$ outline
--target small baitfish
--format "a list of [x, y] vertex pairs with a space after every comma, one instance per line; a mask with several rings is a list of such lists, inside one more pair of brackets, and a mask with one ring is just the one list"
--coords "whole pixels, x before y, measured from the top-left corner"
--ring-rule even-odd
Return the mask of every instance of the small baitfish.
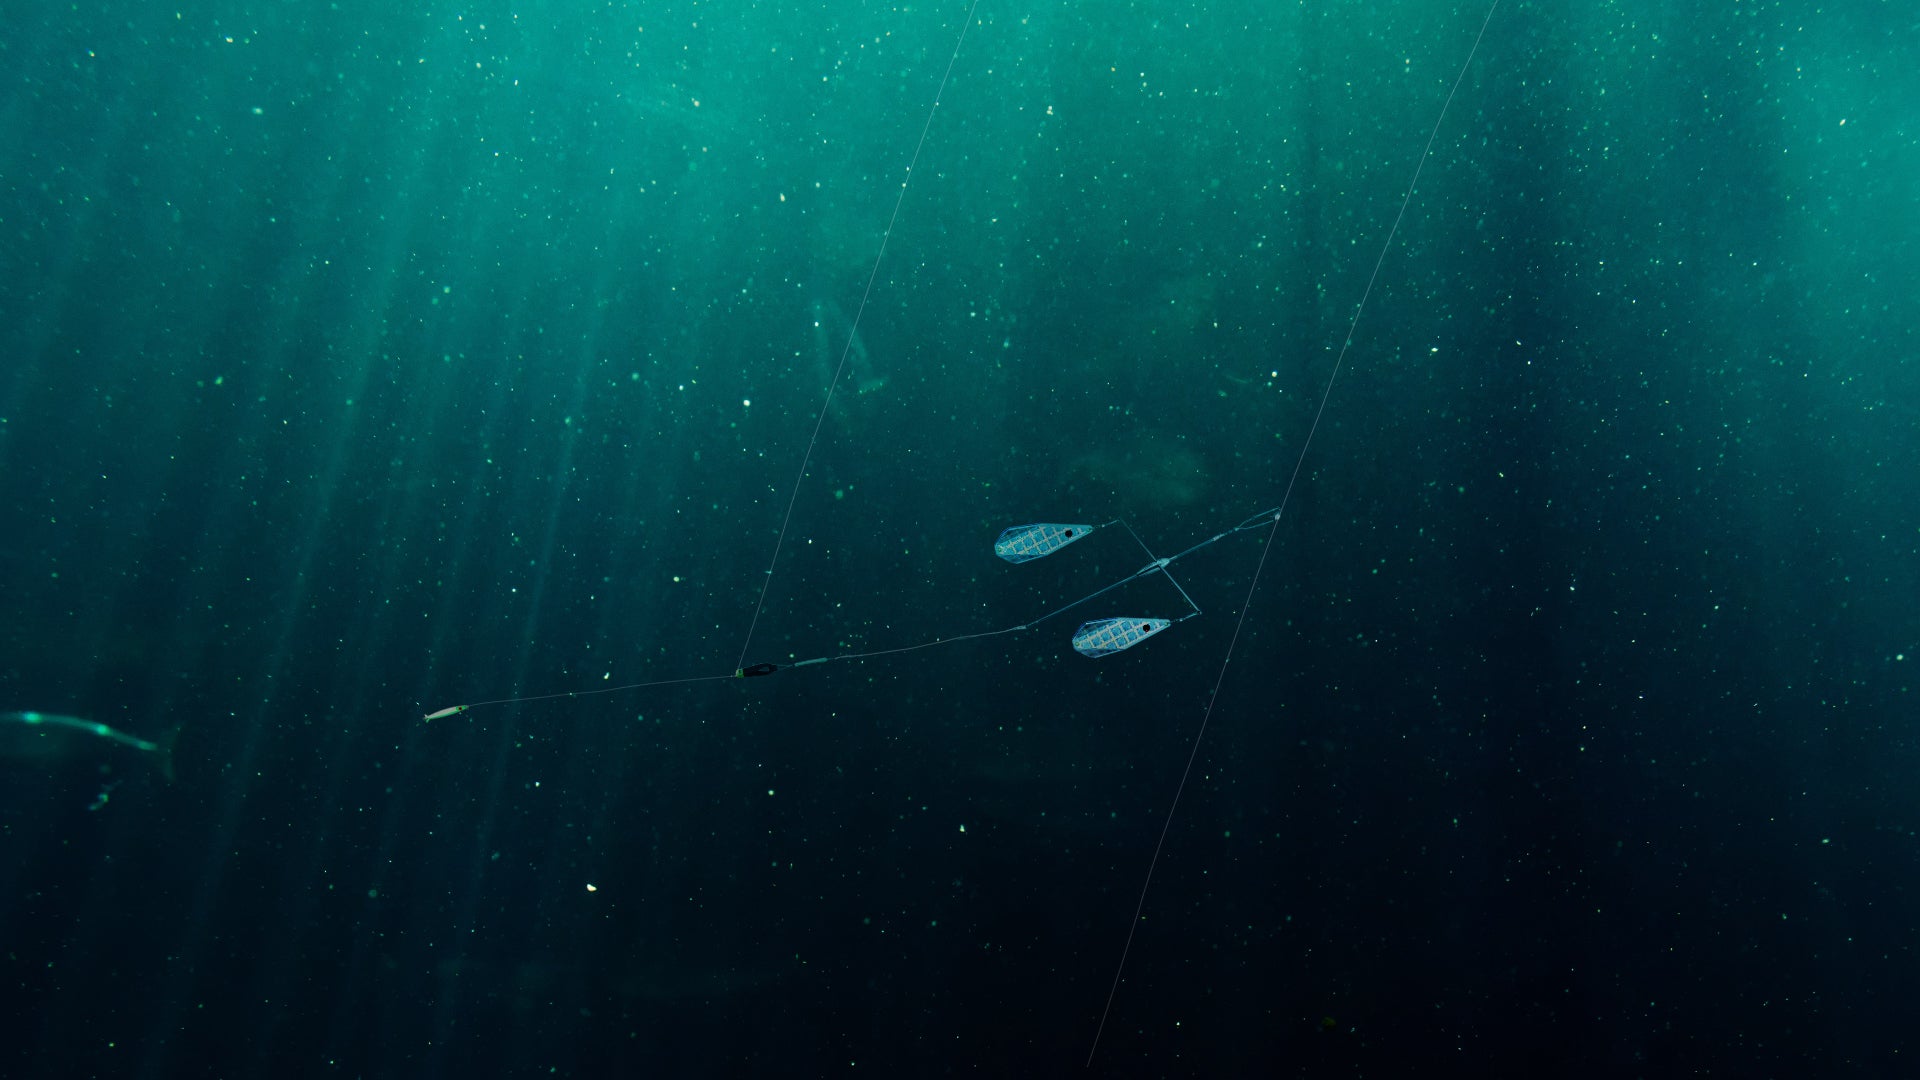
[[1163, 618], [1135, 617], [1113, 617], [1085, 622], [1076, 631], [1072, 639], [1072, 646], [1078, 652], [1091, 658], [1098, 658], [1127, 649], [1168, 628], [1172, 622]]
[[1095, 526], [1079, 524], [1039, 523], [1012, 527], [1004, 530], [995, 541], [994, 550], [997, 556], [1011, 563], [1022, 563], [1046, 556], [1094, 531]]
[[172, 783], [173, 773], [171, 758], [175, 731], [159, 742], [144, 739], [96, 722], [77, 717], [32, 711], [0, 711], [0, 757], [41, 761], [65, 759], [97, 753], [111, 747], [122, 747], [150, 755], [166, 780]]

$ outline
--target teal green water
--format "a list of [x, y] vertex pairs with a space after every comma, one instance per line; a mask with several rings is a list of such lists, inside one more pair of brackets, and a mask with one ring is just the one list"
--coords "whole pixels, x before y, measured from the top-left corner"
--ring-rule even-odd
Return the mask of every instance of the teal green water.
[[[1900, 1074], [1912, 997], [1911, 848], [1919, 425], [1912, 21], [1894, 5], [1504, 6], [1493, 18], [1376, 280], [1369, 277], [1429, 128], [1485, 11], [1446, 5], [980, 5], [890, 232], [887, 225], [966, 10], [956, 5], [26, 5], [0, 33], [0, 680], [0, 709], [84, 717], [154, 743], [178, 728], [174, 779], [94, 744], [0, 764], [0, 1004], [24, 1022], [0, 1069], [18, 1075], [571, 1074], [1053, 1073], [1084, 1060], [1152, 847], [1242, 610], [1247, 614], [1101, 1045], [1112, 1072], [1166, 1075], [1399, 1073], [1444, 1056], [1481, 1075]], [[1027, 567], [991, 555], [1007, 525], [1125, 519], [1159, 555], [1205, 540], [1279, 500], [1360, 297], [1367, 307], [1250, 605], [1259, 536], [1232, 536], [1180, 565], [1201, 615], [1098, 662], [1073, 654], [1068, 625], [746, 679], [419, 716], [458, 703], [612, 687], [1009, 628], [1136, 571], [1148, 557], [1116, 529]], [[1177, 617], [1188, 608], [1162, 581], [1138, 581], [1086, 616]]]

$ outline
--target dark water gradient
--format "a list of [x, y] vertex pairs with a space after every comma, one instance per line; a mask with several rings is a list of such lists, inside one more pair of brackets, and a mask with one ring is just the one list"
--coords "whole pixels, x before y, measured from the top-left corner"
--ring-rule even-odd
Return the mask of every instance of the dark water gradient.
[[[1067, 624], [878, 662], [417, 721], [453, 702], [732, 670], [829, 365], [812, 319], [853, 307], [963, 5], [92, 5], [27, 2], [0, 41], [0, 707], [85, 715], [149, 737], [181, 726], [173, 786], [133, 759], [0, 762], [0, 1073], [24, 1076], [1055, 1075], [1083, 1058], [1145, 861], [1258, 552], [1242, 536], [1183, 563], [1182, 582], [1209, 614], [1099, 664], [1066, 649]], [[1916, 714], [1919, 382], [1914, 24], [1895, 4], [1504, 6], [1454, 107], [1331, 402], [1170, 842], [1095, 1071], [1115, 1075], [1906, 1076], [1915, 1048]], [[860, 331], [879, 386], [836, 403], [800, 498], [748, 660], [818, 656], [1012, 624], [1135, 569], [1143, 557], [1113, 534], [1017, 569], [987, 551], [1005, 524], [1126, 518], [1162, 551], [1186, 546], [1274, 502], [1425, 129], [1484, 9], [1452, 5], [1002, 5], [982, 0]], [[1096, 614], [1165, 614], [1178, 598], [1148, 581]]]

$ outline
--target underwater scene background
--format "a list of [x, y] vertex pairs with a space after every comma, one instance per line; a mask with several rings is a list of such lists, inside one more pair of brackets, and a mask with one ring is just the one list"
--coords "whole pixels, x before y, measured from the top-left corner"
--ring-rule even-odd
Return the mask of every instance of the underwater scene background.
[[[1153, 850], [1222, 664], [1226, 671], [1092, 1062], [1105, 1075], [1902, 1076], [1915, 1054], [1920, 495], [1917, 27], [1900, 4], [1500, 5], [1439, 131], [1277, 531], [1229, 537], [1172, 568], [1204, 614], [1099, 661], [1067, 647], [1081, 615], [1180, 616], [1186, 604], [1157, 576], [1031, 630], [735, 681], [733, 670], [1014, 627], [1136, 571], [1149, 557], [1118, 528], [1017, 568], [990, 551], [1007, 525], [1124, 519], [1158, 555], [1182, 549], [1277, 504], [1433, 120], [1487, 13], [1481, 5], [1204, 3], [882, 4], [27, 4], [0, 37], [0, 712], [84, 718], [132, 738], [0, 741], [0, 1072], [10, 1076], [1047, 1075], [1084, 1065]], [[700, 682], [422, 716], [443, 706], [679, 678]], [[954, 63], [865, 304], [867, 279], [950, 56]]]

